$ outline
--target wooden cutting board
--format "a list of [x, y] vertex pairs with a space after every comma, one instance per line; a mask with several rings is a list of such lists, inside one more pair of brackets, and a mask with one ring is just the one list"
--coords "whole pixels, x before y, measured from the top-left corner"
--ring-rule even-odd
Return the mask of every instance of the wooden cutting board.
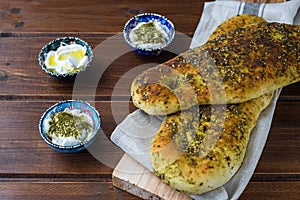
[[141, 165], [127, 154], [125, 153], [114, 170], [112, 175], [113, 185], [143, 199], [149, 199], [153, 200], [160, 199], [170, 200], [168, 199], [177, 200], [192, 200], [192, 198], [171, 188], [167, 185], [162, 182], [162, 181], [146, 168]]

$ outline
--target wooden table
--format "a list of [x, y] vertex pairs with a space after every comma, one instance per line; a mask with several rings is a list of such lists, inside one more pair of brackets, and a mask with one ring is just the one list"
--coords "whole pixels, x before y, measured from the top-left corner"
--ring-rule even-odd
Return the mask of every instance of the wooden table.
[[[72, 99], [74, 80], [56, 80], [44, 73], [38, 65], [37, 58], [40, 49], [48, 42], [58, 37], [65, 36], [74, 36], [82, 38], [94, 48], [111, 37], [121, 33], [124, 23], [131, 17], [139, 13], [154, 12], [164, 15], [174, 22], [177, 31], [189, 36], [192, 36], [199, 21], [204, 3], [200, 0], [177, 1], [173, 0], [152, 2], [148, 1], [84, 0], [45, 1], [31, 0], [1, 0], [0, 5], [0, 135], [0, 199], [81, 199], [127, 199], [133, 200], [139, 198], [112, 186], [112, 180], [111, 176], [113, 169], [99, 161], [87, 150], [74, 154], [63, 154], [50, 149], [39, 136], [38, 121], [45, 110], [50, 106], [59, 101]], [[300, 199], [300, 98], [299, 94], [300, 82], [284, 88], [279, 99], [269, 136], [261, 158], [254, 174], [249, 184], [240, 199]], [[175, 55], [167, 52], [158, 57], [143, 57], [129, 51], [112, 62], [103, 73], [91, 102], [99, 111], [103, 119], [102, 130], [108, 138], [116, 126], [129, 113], [122, 111], [116, 113], [112, 111], [111, 105], [128, 105], [130, 113], [135, 109], [129, 101], [129, 91], [128, 84], [115, 93], [113, 91], [120, 78], [130, 70], [136, 66], [152, 63], [160, 63], [171, 58]], [[125, 45], [122, 37], [115, 37], [113, 43]], [[89, 99], [88, 92], [81, 97]], [[189, 47], [187, 41], [185, 47]]]

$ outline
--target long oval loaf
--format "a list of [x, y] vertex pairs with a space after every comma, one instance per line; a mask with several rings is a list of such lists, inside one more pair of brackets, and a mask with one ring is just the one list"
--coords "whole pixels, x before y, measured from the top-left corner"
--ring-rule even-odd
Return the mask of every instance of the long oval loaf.
[[216, 37], [200, 47], [187, 51], [168, 61], [155, 67], [148, 69], [136, 77], [131, 86], [131, 93], [133, 102], [135, 106], [143, 110], [149, 114], [158, 115], [164, 115], [187, 109], [195, 105], [200, 104], [241, 103], [252, 99], [281, 87], [294, 83], [300, 80], [300, 26], [296, 26], [277, 23], [262, 22], [250, 25], [243, 28], [238, 28]]
[[237, 171], [243, 162], [250, 134], [256, 123], [261, 112], [269, 103], [272, 97], [272, 93], [269, 93], [253, 100], [239, 104], [207, 106], [195, 106], [187, 110], [167, 116], [161, 125], [159, 130], [153, 141], [151, 151], [151, 161], [153, 168], [155, 174], [174, 189], [191, 194], [201, 194], [217, 188], [225, 184]]
[[[240, 167], [243, 161], [250, 134], [261, 112], [269, 103], [273, 94], [272, 92], [249, 101], [240, 104], [228, 105], [209, 105], [195, 106], [187, 110], [166, 116], [152, 144], [151, 153], [151, 160], [155, 174], [172, 187], [181, 191], [192, 194], [201, 194], [212, 190], [226, 183], [237, 171]], [[210, 37], [210, 40], [225, 32], [227, 32], [236, 28], [263, 21], [260, 17], [248, 15], [235, 16], [223, 22], [213, 33]]]

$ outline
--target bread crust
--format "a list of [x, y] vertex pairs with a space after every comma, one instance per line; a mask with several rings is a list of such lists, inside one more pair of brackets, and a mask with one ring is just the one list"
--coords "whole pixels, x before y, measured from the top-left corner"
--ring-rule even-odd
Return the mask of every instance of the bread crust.
[[228, 32], [240, 27], [245, 27], [249, 25], [256, 24], [263, 22], [265, 22], [266, 21], [262, 18], [254, 15], [247, 14], [244, 14], [240, 15], [234, 16], [226, 20], [219, 25], [214, 32], [210, 35], [209, 40], [212, 40], [221, 35]]
[[163, 180], [164, 182], [177, 190], [191, 194], [201, 194], [212, 190], [225, 184], [237, 171], [243, 162], [250, 134], [254, 127], [261, 112], [269, 103], [272, 98], [272, 92], [250, 101], [239, 104], [223, 105], [218, 105], [212, 108], [211, 106], [200, 106], [198, 111], [198, 105], [189, 109], [166, 117], [153, 141], [151, 151], [151, 161], [155, 174]]
[[252, 24], [246, 27], [238, 28], [217, 36], [200, 47], [187, 51], [168, 61], [155, 67], [148, 69], [135, 78], [131, 87], [131, 94], [134, 105], [149, 114], [156, 115], [164, 115], [187, 109], [198, 104], [202, 105], [226, 103], [239, 103], [251, 100], [276, 89], [296, 82], [300, 80], [300, 30], [299, 26], [276, 23], [261, 22], [257, 24]]
[[[191, 194], [202, 194], [212, 190], [223, 185], [235, 174], [242, 164], [249, 139], [250, 134], [254, 127], [260, 114], [270, 102], [274, 92], [270, 92], [259, 97], [243, 103], [238, 104], [220, 105], [209, 105], [195, 106], [189, 109], [173, 114], [167, 116], [161, 125], [159, 130], [153, 141], [151, 151], [151, 161], [153, 168], [155, 174], [172, 187], [180, 191]], [[263, 19], [255, 16], [242, 15], [231, 18], [220, 25], [214, 32], [210, 38], [214, 38], [226, 31], [234, 30], [237, 27], [263, 21]]]

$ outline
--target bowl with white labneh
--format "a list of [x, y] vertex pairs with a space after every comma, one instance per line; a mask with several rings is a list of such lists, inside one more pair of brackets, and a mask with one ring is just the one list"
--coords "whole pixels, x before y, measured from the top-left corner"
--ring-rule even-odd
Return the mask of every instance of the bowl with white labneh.
[[175, 28], [172, 22], [165, 17], [159, 14], [153, 13], [144, 13], [135, 16], [128, 20], [124, 27], [123, 32], [124, 38], [127, 44], [137, 53], [143, 55], [148, 55], [152, 56], [155, 55], [159, 55], [163, 49], [167, 47], [173, 40], [175, 35]]
[[97, 110], [92, 106], [88, 103], [83, 101], [77, 100], [67, 100], [55, 104], [46, 110], [40, 119], [39, 124], [39, 130], [41, 138], [53, 149], [65, 153], [73, 153], [81, 151], [85, 149], [94, 141], [97, 134], [100, 128], [101, 123], [101, 119], [99, 114]]
[[53, 77], [65, 78], [66, 77], [75, 77], [79, 73], [85, 70], [90, 64], [92, 60], [93, 56], [93, 52], [89, 44], [83, 40], [79, 38], [75, 37], [62, 37], [54, 40], [45, 45], [41, 50], [38, 57], [39, 64], [44, 71], [48, 74]]

